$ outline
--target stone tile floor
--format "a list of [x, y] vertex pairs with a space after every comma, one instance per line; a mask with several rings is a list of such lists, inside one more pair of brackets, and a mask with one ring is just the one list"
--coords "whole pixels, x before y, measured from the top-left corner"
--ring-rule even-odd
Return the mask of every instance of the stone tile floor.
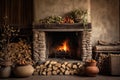
[[73, 75], [75, 76], [68, 75], [70, 76], [65, 76], [61, 75], [63, 76], [59, 75], [55, 75], [57, 76], [32, 76], [25, 78], [17, 78], [13, 77], [15, 78], [10, 78], [0, 79], [1, 80], [120, 80], [120, 76], [110, 76], [102, 75], [98, 75], [95, 77], [91, 77], [81, 76], [77, 76]]

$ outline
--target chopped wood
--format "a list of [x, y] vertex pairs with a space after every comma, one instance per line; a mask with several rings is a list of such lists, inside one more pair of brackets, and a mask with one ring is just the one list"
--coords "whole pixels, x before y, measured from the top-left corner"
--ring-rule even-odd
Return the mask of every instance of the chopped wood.
[[47, 75], [46, 74], [45, 70], [44, 72], [42, 72], [43, 75]]
[[72, 67], [73, 69], [77, 69], [77, 65], [74, 64]]
[[49, 64], [48, 67], [51, 68], [52, 66], [53, 65]]
[[60, 71], [59, 75], [63, 75], [62, 71], [61, 73]]
[[58, 68], [57, 73], [60, 73], [60, 70]]
[[65, 68], [65, 64], [62, 64], [62, 68], [66, 69]]
[[53, 66], [53, 70], [57, 70], [58, 68], [59, 67]]
[[46, 61], [45, 64], [45, 66], [49, 65], [50, 61]]
[[57, 63], [56, 61], [51, 61], [50, 64], [53, 65]]
[[50, 71], [46, 73], [48, 74], [46, 75], [52, 75], [52, 72]]
[[66, 65], [70, 68], [73, 66], [71, 65], [73, 64], [69, 63]]
[[60, 63], [56, 63], [55, 66], [57, 66], [59, 69], [61, 66], [61, 64]]
[[62, 63], [65, 65], [66, 65], [69, 63], [67, 62]]
[[52, 71], [53, 76], [54, 75], [57, 75], [57, 71]]
[[66, 70], [65, 73], [65, 75], [69, 75], [70, 73], [70, 71]]
[[[32, 59], [32, 57], [31, 46], [26, 43], [25, 41], [21, 40], [21, 41], [14, 43], [10, 43], [8, 46], [8, 50], [9, 58], [11, 59], [12, 63], [17, 64], [23, 64], [23, 60], [24, 62], [24, 64], [33, 64], [34, 63]], [[4, 53], [4, 55], [5, 55], [5, 54]], [[0, 54], [0, 56], [1, 56], [1, 55]]]
[[63, 74], [65, 71], [65, 69], [64, 68], [60, 68], [60, 70]]
[[48, 68], [47, 71], [52, 71], [52, 68]]
[[37, 74], [37, 73], [41, 75], [68, 75], [79, 74], [78, 71], [82, 69], [80, 68], [83, 67], [83, 63], [77, 62], [78, 63], [64, 62], [50, 61], [46, 61], [46, 62], [35, 67], [35, 74]]

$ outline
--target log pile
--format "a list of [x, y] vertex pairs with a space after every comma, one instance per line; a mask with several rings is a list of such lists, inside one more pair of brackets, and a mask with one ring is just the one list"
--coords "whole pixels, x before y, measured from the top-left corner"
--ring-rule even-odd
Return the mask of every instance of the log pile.
[[[32, 64], [33, 62], [32, 57], [31, 46], [26, 43], [26, 42], [22, 40], [16, 43], [10, 43], [8, 46], [8, 50], [7, 50], [10, 60], [15, 64]], [[0, 53], [0, 57], [1, 56], [5, 56], [4, 52], [2, 55]], [[1, 58], [2, 58], [3, 57], [1, 57]]]
[[112, 53], [114, 54], [110, 53], [109, 54], [103, 53], [99, 53], [98, 58], [98, 66], [100, 70], [100, 73], [103, 74], [109, 74], [110, 72], [110, 60], [109, 62], [110, 58], [110, 55], [115, 56], [120, 56], [120, 54], [118, 54]]
[[100, 53], [98, 57], [98, 66], [100, 70], [100, 73], [103, 74], [105, 73], [106, 74], [110, 73], [109, 72], [109, 55], [108, 54]]
[[44, 63], [36, 66], [35, 68], [34, 75], [67, 75], [82, 74], [83, 72], [83, 67], [84, 63], [82, 62], [75, 62], [77, 63], [68, 62], [64, 61], [66, 62], [61, 62], [50, 60], [52, 61], [49, 60]]

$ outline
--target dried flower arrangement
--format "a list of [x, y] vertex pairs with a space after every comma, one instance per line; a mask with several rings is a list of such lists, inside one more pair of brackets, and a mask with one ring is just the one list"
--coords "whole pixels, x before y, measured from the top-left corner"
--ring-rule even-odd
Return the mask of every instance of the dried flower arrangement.
[[49, 23], [47, 24], [52, 23], [60, 23], [58, 24], [63, 23], [80, 23], [87, 24], [87, 10], [80, 9], [76, 9], [72, 11], [68, 13], [66, 13], [68, 14], [64, 16], [66, 17], [56, 16], [49, 16], [43, 19], [40, 19], [39, 22], [42, 23]]

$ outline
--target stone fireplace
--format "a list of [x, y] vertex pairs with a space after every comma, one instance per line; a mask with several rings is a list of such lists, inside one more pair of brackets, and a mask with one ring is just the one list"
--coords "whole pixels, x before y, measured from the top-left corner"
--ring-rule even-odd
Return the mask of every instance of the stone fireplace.
[[91, 37], [91, 24], [86, 25], [87, 29], [85, 31], [83, 24], [76, 23], [74, 24], [34, 24], [33, 29], [33, 54], [35, 62], [39, 62], [44, 61], [50, 58], [50, 59], [55, 58], [66, 59], [81, 60], [83, 61], [88, 60], [92, 58], [92, 54]]

